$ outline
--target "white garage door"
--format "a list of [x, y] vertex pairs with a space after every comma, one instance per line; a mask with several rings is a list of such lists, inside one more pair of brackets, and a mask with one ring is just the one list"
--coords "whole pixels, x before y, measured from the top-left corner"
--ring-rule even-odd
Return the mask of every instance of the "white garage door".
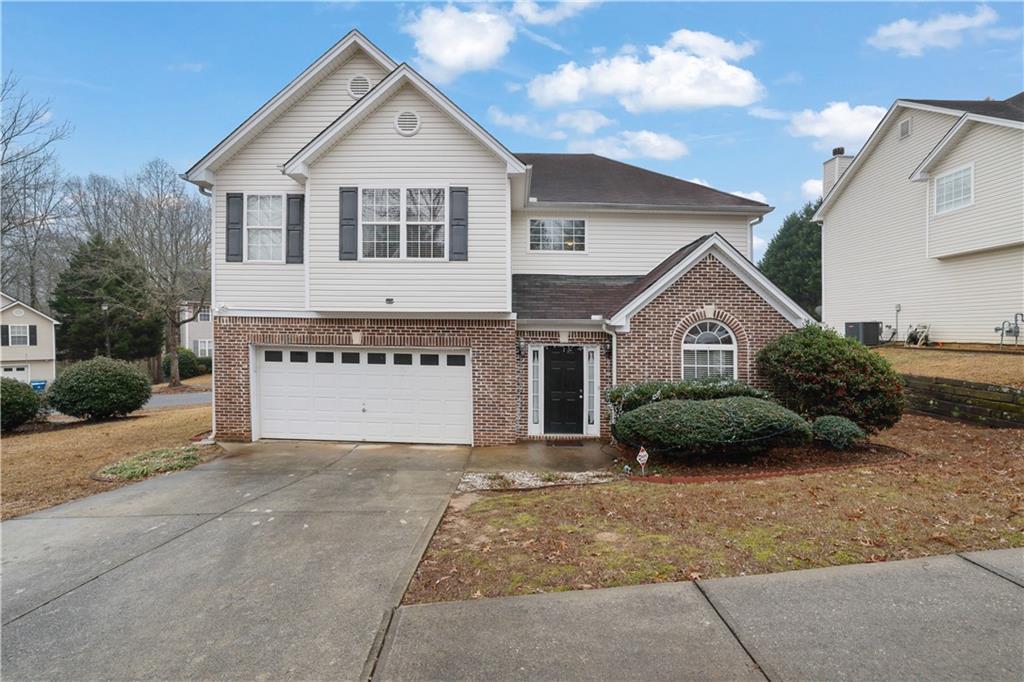
[[271, 438], [440, 443], [472, 443], [472, 383], [468, 351], [432, 351], [381, 349], [356, 350], [301, 348], [258, 348], [257, 353], [257, 405], [260, 437]]

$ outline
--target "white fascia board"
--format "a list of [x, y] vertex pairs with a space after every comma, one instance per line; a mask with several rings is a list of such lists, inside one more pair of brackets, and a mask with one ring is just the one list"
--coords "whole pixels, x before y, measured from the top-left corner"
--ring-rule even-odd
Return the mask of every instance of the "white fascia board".
[[279, 111], [290, 105], [298, 93], [319, 77], [324, 70], [336, 64], [339, 58], [358, 48], [363, 51], [387, 71], [395, 70], [397, 64], [356, 29], [348, 33], [220, 142], [183, 175], [186, 180], [203, 187], [213, 183], [212, 176], [206, 175], [215, 167], [217, 163], [231, 154], [240, 146], [246, 143], [254, 132], [258, 130]]
[[925, 181], [930, 178], [929, 172], [954, 145], [961, 132], [965, 132], [969, 123], [982, 123], [1020, 130], [1024, 130], [1024, 122], [979, 115], [970, 113], [964, 113], [957, 122], [940, 140], [913, 172], [910, 176], [910, 180], [916, 182]]
[[805, 311], [765, 276], [727, 241], [718, 234], [714, 234], [702, 245], [673, 268], [654, 284], [608, 319], [609, 324], [617, 327], [628, 328], [630, 318], [662, 293], [708, 254], [712, 253], [739, 278], [790, 322], [798, 327], [806, 324], [811, 320]]
[[512, 174], [526, 173], [526, 166], [519, 159], [487, 131], [458, 107], [434, 86], [404, 63], [396, 68], [366, 95], [339, 117], [284, 164], [283, 172], [291, 176], [299, 171], [301, 165], [310, 166], [320, 154], [331, 146], [392, 93], [405, 84], [410, 84], [435, 105], [451, 117], [506, 163], [507, 173]]
[[52, 322], [55, 326], [61, 324], [60, 322], [23, 302], [12, 298], [12, 303], [9, 304], [0, 308], [0, 313], [16, 307], [21, 307], [37, 314]]

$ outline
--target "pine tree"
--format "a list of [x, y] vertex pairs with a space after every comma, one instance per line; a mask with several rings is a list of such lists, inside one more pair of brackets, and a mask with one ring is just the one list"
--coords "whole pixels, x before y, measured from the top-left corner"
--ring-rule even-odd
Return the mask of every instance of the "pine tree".
[[759, 264], [761, 271], [806, 311], [816, 318], [820, 318], [821, 292], [821, 239], [820, 226], [811, 220], [820, 203], [820, 199], [815, 202], [809, 202], [800, 209], [788, 215], [768, 246]]

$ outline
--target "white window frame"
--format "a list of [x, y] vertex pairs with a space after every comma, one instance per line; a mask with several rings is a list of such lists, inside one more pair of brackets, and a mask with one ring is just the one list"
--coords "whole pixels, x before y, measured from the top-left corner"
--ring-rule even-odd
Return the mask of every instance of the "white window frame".
[[[287, 237], [286, 231], [287, 219], [287, 197], [285, 193], [273, 192], [254, 192], [243, 194], [243, 262], [271, 264], [286, 263]], [[282, 221], [279, 229], [281, 233], [281, 255], [280, 259], [267, 260], [263, 259], [249, 259], [248, 254], [248, 240], [250, 226], [248, 224], [248, 200], [249, 196], [276, 196], [281, 198], [282, 204]], [[253, 229], [276, 229], [272, 226], [253, 226]]]
[[[727, 350], [732, 350], [732, 377], [727, 377], [738, 381], [738, 352], [739, 348], [736, 334], [730, 326], [719, 320], [708, 318], [695, 322], [687, 328], [683, 335], [683, 339], [680, 344], [680, 378], [686, 381], [685, 351], [716, 350], [720, 351]], [[686, 337], [695, 326], [709, 322], [720, 325], [728, 331], [732, 339], [733, 344], [690, 344], [685, 341]]]
[[[30, 345], [30, 331], [29, 329], [30, 325], [26, 324], [15, 325], [9, 325], [9, 345], [11, 346], [26, 347]], [[23, 329], [25, 333], [16, 335], [19, 337], [24, 337], [24, 343], [15, 343], [15, 329]]]
[[212, 357], [213, 353], [213, 339], [196, 339], [197, 349], [196, 355], [199, 357]]
[[[534, 217], [528, 217], [527, 221], [526, 240], [526, 249], [529, 254], [583, 255], [589, 253], [590, 239], [588, 222], [587, 218], [558, 216], [538, 216]], [[556, 250], [532, 249], [531, 229], [533, 221], [549, 221], [551, 220], [565, 220], [580, 221], [583, 223], [584, 235], [584, 249], [579, 251], [562, 249]]]
[[[544, 429], [544, 352], [545, 348], [566, 346], [583, 348], [583, 383], [584, 394], [581, 408], [583, 413], [583, 434], [550, 434], [554, 436], [599, 436], [602, 422], [601, 391], [601, 346], [595, 345], [564, 343], [551, 343], [547, 344], [530, 344], [527, 348], [528, 436], [545, 436]], [[588, 405], [590, 404], [591, 390], [588, 380], [588, 356], [593, 351], [593, 374], [594, 424], [588, 423]]]
[[[933, 193], [934, 197], [932, 202], [933, 210], [935, 215], [943, 215], [973, 206], [975, 202], [975, 180], [974, 163], [972, 162], [944, 172], [940, 175], [935, 176], [933, 183]], [[939, 210], [939, 182], [944, 179], [955, 174], [965, 171], [969, 169], [970, 187], [970, 197], [968, 202], [966, 203]]]
[[211, 319], [211, 311], [208, 305], [200, 309], [197, 315], [197, 321], [202, 322], [209, 322]]
[[[435, 184], [427, 183], [392, 185], [369, 185], [357, 187], [357, 252], [359, 261], [376, 262], [394, 262], [398, 261], [436, 263], [449, 261], [450, 245], [450, 185]], [[408, 257], [407, 252], [407, 228], [409, 224], [406, 216], [407, 191], [411, 189], [439, 189], [443, 191], [445, 200], [444, 231], [445, 247], [443, 257]], [[362, 194], [364, 190], [393, 190], [397, 188], [400, 192], [400, 211], [399, 230], [400, 242], [399, 257], [368, 257], [363, 255], [363, 237]], [[426, 223], [413, 222], [417, 225]]]

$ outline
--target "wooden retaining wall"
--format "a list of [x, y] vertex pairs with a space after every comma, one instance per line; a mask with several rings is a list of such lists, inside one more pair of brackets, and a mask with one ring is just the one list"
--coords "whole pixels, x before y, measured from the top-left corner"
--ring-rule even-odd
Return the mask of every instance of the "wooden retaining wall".
[[1024, 428], [1024, 391], [1005, 386], [983, 384], [951, 379], [910, 375], [903, 375], [906, 385], [907, 411], [944, 418], [949, 418], [997, 427]]

